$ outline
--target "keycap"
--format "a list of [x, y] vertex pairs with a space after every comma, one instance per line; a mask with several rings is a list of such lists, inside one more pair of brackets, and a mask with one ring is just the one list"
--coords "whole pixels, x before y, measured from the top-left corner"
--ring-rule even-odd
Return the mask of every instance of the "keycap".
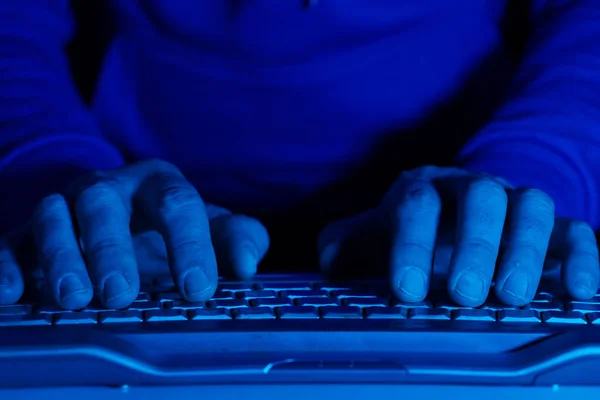
[[225, 291], [217, 290], [217, 291], [211, 298], [211, 300], [226, 299], [230, 299], [234, 298], [236, 293], [241, 293], [243, 292], [239, 292]]
[[6, 305], [0, 306], [0, 315], [20, 315], [31, 314], [32, 310], [32, 306], [30, 305], [14, 304], [16, 305]]
[[32, 326], [51, 325], [52, 321], [52, 315], [48, 314], [6, 314], [4, 315], [0, 315], [0, 327], [15, 326]]
[[479, 308], [484, 309], [486, 309], [495, 311], [510, 310], [518, 310], [521, 308], [511, 306], [492, 300], [487, 302]]
[[454, 310], [458, 310], [471, 309], [468, 307], [462, 306], [450, 300], [443, 300], [445, 301], [434, 302], [435, 309], [436, 308], [441, 308], [446, 309], [451, 311]]
[[503, 322], [515, 322], [522, 323], [541, 322], [541, 318], [539, 312], [534, 310], [528, 309], [510, 309], [506, 310], [501, 310], [497, 312], [498, 321]]
[[365, 317], [368, 319], [404, 319], [408, 318], [408, 309], [403, 307], [389, 308], [375, 307], [365, 308]]
[[337, 306], [340, 304], [336, 298], [326, 297], [304, 297], [302, 298], [296, 298], [294, 301], [294, 305], [299, 306]]
[[227, 282], [223, 283], [219, 283], [218, 288], [222, 291], [238, 292], [239, 291], [250, 291], [263, 289], [262, 288], [261, 284], [257, 283], [245, 282]]
[[348, 298], [378, 298], [378, 294], [377, 294], [373, 292], [368, 292], [353, 290], [336, 290], [332, 292], [332, 295], [341, 299]]
[[64, 309], [58, 306], [51, 304], [43, 304], [35, 310], [37, 312], [35, 313], [46, 314], [53, 314], [66, 312], [67, 310]]
[[192, 309], [188, 311], [188, 315], [190, 320], [212, 320], [231, 319], [230, 310], [225, 308], [212, 309], [202, 308], [198, 308], [196, 309]]
[[587, 319], [590, 324], [600, 324], [600, 312], [590, 312], [592, 313], [587, 313], [586, 316]]
[[584, 300], [574, 300], [576, 299], [570, 300], [570, 303], [577, 304], [600, 304], [600, 296], [595, 296], [590, 299]]
[[286, 291], [291, 290], [313, 290], [313, 287], [311, 283], [303, 282], [296, 282], [298, 283], [292, 282], [288, 283], [282, 282], [277, 282], [273, 283], [263, 282], [263, 290], [272, 290], [276, 292]]
[[405, 302], [399, 301], [401, 300], [394, 299], [392, 302], [392, 306], [394, 307], [411, 308], [409, 309], [418, 308], [433, 308], [431, 301], [427, 300], [419, 302], [415, 302], [411, 303]]
[[292, 299], [286, 298], [261, 298], [257, 299], [251, 299], [249, 304], [253, 307], [271, 307], [271, 308], [275, 307], [292, 305]]
[[224, 300], [211, 300], [207, 302], [207, 306], [211, 308], [229, 308], [248, 307], [248, 304], [245, 299], [241, 299], [237, 298], [236, 299]]
[[199, 308], [204, 308], [207, 306], [205, 302], [188, 302], [184, 300], [179, 300], [168, 303], [166, 303], [166, 308], [173, 309], [181, 309], [185, 310]]
[[450, 320], [451, 315], [449, 310], [445, 309], [438, 309], [430, 308], [432, 309], [422, 308], [409, 309], [409, 318], [412, 319], [437, 320]]
[[322, 283], [324, 282], [319, 282], [314, 285], [314, 289], [320, 290], [324, 290], [328, 292], [339, 292], [343, 291], [352, 290], [352, 288], [350, 285], [342, 283], [338, 284], [329, 282]]
[[375, 297], [365, 298], [367, 297], [362, 298], [352, 297], [346, 297], [342, 299], [342, 305], [347, 306], [354, 306], [363, 308], [364, 307], [373, 307], [377, 306], [382, 307], [389, 307], [389, 301], [385, 299]]
[[535, 310], [540, 312], [549, 311], [563, 311], [564, 309], [563, 304], [555, 300], [548, 302], [535, 303], [531, 303], [527, 306], [524, 308], [527, 308]]
[[566, 309], [569, 311], [579, 311], [584, 313], [591, 312], [600, 312], [600, 303], [584, 303], [568, 302], [567, 305]]
[[259, 307], [257, 308], [240, 308], [232, 310], [232, 314], [235, 319], [275, 319], [275, 314], [272, 308], [266, 307]]
[[235, 297], [247, 299], [270, 298], [275, 298], [277, 297], [277, 293], [275, 291], [271, 290], [262, 290], [258, 291], [247, 291], [237, 292]]
[[319, 308], [320, 314], [322, 318], [327, 319], [362, 319], [363, 317], [361, 308], [357, 307], [341, 306], [325, 306]]
[[113, 311], [101, 312], [99, 315], [99, 323], [121, 323], [142, 322], [143, 320], [142, 313], [138, 311], [128, 310], [123, 310], [119, 311]]
[[161, 293], [157, 293], [155, 296], [156, 300], [162, 302], [167, 301], [182, 300], [182, 299], [179, 293], [175, 292], [165, 292]]
[[538, 292], [534, 297], [532, 301], [532, 302], [537, 303], [543, 303], [550, 302], [553, 300], [553, 296], [548, 293], [541, 292]]
[[149, 310], [159, 310], [162, 308], [161, 305], [166, 303], [162, 302], [156, 301], [143, 301], [141, 302], [135, 301], [127, 308], [130, 310], [144, 311]]
[[456, 309], [451, 311], [451, 315], [454, 320], [463, 321], [484, 321], [491, 322], [496, 321], [496, 312], [492, 310], [478, 309]]
[[287, 297], [292, 299], [308, 297], [314, 298], [321, 297], [329, 297], [329, 292], [322, 290], [285, 290], [280, 292], [280, 297]]
[[152, 301], [150, 293], [140, 292], [137, 297], [135, 301], [137, 302], [148, 301]]
[[187, 321], [187, 311], [182, 309], [170, 309], [166, 310], [157, 310], [145, 311], [143, 314], [144, 320], [148, 322], [176, 321]]
[[277, 307], [275, 310], [277, 316], [281, 319], [318, 319], [319, 317], [318, 311], [316, 307], [312, 306], [305, 306], [301, 307], [293, 306], [284, 306], [282, 307]]
[[54, 324], [57, 325], [82, 324], [96, 324], [98, 321], [98, 313], [94, 312], [86, 311], [75, 311], [71, 312], [67, 312], [60, 314], [54, 314]]
[[562, 312], [553, 311], [543, 312], [542, 315], [543, 321], [547, 323], [552, 323], [575, 324], [586, 324], [587, 320], [583, 314], [579, 312], [572, 311]]

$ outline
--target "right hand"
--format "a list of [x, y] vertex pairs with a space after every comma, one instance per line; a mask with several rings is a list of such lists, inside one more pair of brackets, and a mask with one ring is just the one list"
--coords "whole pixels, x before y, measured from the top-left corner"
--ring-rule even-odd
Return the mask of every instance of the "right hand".
[[[217, 260], [223, 274], [233, 278], [248, 279], [256, 273], [257, 265], [268, 249], [269, 239], [266, 229], [255, 219], [241, 215], [234, 215], [222, 208], [204, 203], [197, 192], [176, 167], [163, 161], [151, 160], [133, 164], [117, 170], [96, 172], [74, 186], [73, 196], [52, 195], [41, 201], [30, 223], [30, 228], [38, 255], [37, 261], [43, 272], [46, 287], [57, 304], [66, 309], [79, 309], [87, 306], [95, 293], [102, 305], [108, 308], [125, 308], [135, 300], [140, 288], [140, 273], [144, 267], [136, 255], [144, 252], [134, 248], [134, 244], [150, 242], [145, 240], [133, 240], [132, 233], [157, 231], [162, 237], [172, 278], [183, 298], [193, 302], [208, 300], [214, 293], [218, 282]], [[26, 266], [20, 266], [6, 239], [0, 241], [0, 304], [10, 304], [19, 300], [23, 293]]]

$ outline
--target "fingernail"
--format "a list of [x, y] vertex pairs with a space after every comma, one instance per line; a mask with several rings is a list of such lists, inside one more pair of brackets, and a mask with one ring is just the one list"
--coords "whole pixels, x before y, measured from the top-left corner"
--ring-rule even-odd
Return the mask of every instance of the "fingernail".
[[206, 273], [202, 268], [196, 268], [189, 271], [186, 275], [184, 279], [184, 289], [183, 287], [184, 294], [188, 299], [199, 294], [207, 291], [211, 289], [211, 285], [208, 277]]
[[502, 291], [518, 299], [523, 300], [527, 298], [530, 281], [529, 275], [519, 271], [513, 271], [508, 277], [504, 283], [502, 287]]
[[580, 273], [576, 274], [573, 280], [573, 287], [580, 291], [582, 293], [573, 293], [574, 296], [580, 295], [580, 296], [585, 298], [593, 296], [597, 290], [597, 285], [589, 274]]
[[67, 301], [71, 297], [85, 292], [88, 290], [86, 288], [79, 278], [75, 275], [68, 275], [63, 277], [59, 285], [59, 297], [63, 306]]
[[476, 301], [481, 301], [482, 299], [485, 288], [485, 280], [481, 274], [469, 271], [461, 274], [453, 288], [454, 292], [466, 299]]
[[128, 294], [131, 290], [131, 286], [129, 282], [122, 273], [113, 273], [104, 281], [103, 290], [103, 297], [105, 305], [110, 308], [114, 308], [115, 304], [109, 304], [111, 303], [115, 303], [115, 300], [120, 298]]
[[410, 298], [404, 299], [410, 301], [416, 301], [421, 300], [426, 296], [427, 286], [427, 278], [423, 271], [415, 267], [405, 267], [401, 273], [399, 281], [397, 286], [398, 290], [408, 296]]

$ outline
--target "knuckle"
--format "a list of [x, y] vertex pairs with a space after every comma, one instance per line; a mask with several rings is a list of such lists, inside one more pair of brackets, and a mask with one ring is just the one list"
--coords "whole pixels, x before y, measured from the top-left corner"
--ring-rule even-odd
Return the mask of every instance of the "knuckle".
[[175, 165], [171, 163], [161, 159], [155, 158], [145, 160], [140, 162], [147, 167], [152, 171], [163, 172], [178, 172], [179, 170]]
[[542, 191], [538, 189], [532, 188], [526, 188], [518, 190], [519, 199], [524, 203], [531, 206], [537, 211], [548, 213], [554, 215], [555, 205], [553, 199], [549, 195]]
[[112, 237], [100, 240], [90, 245], [86, 252], [92, 254], [115, 254], [122, 253], [127, 251], [127, 244], [129, 240], [123, 236], [114, 235]]
[[87, 187], [82, 190], [76, 200], [76, 208], [80, 211], [88, 209], [93, 212], [100, 208], [109, 207], [113, 206], [115, 202], [119, 200], [118, 194], [111, 182], [103, 180], [97, 182], [92, 185]]
[[492, 179], [484, 177], [478, 177], [470, 182], [467, 189], [467, 193], [474, 196], [487, 199], [488, 202], [506, 202], [507, 197], [505, 189], [496, 181]]
[[408, 203], [415, 203], [424, 207], [428, 209], [432, 207], [436, 207], [436, 208], [441, 206], [441, 200], [438, 193], [433, 186], [427, 183], [423, 182], [414, 182], [408, 186], [406, 190], [404, 195], [403, 202]]
[[168, 214], [177, 213], [192, 209], [195, 209], [199, 207], [203, 207], [203, 203], [197, 192], [187, 184], [179, 182], [180, 183], [172, 183], [161, 188], [159, 195], [159, 207], [161, 212]]
[[498, 254], [498, 247], [486, 240], [480, 239], [473, 239], [463, 243], [463, 247], [476, 254], [486, 253], [491, 254]]
[[36, 213], [38, 218], [42, 219], [55, 218], [63, 213], [67, 212], [68, 208], [65, 198], [61, 195], [57, 194], [52, 194], [42, 199], [38, 206]]

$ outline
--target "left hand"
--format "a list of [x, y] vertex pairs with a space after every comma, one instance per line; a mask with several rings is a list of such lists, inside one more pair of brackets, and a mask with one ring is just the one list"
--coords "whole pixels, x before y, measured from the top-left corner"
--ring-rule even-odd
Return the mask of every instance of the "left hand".
[[553, 200], [542, 191], [535, 189], [513, 189], [501, 179], [452, 168], [442, 168], [427, 166], [403, 173], [388, 192], [378, 207], [351, 218], [328, 224], [317, 239], [321, 268], [328, 273], [372, 273], [377, 264], [387, 266], [393, 292], [402, 302], [420, 302], [427, 296], [433, 274], [440, 271], [447, 275], [447, 288], [451, 298], [460, 305], [475, 307], [482, 305], [487, 298], [493, 281], [495, 294], [500, 301], [508, 305], [521, 306], [528, 304], [534, 297], [545, 267], [560, 266], [562, 283], [569, 295], [576, 299], [589, 299], [597, 292], [600, 276], [597, 243], [592, 228], [584, 222], [555, 217]]

